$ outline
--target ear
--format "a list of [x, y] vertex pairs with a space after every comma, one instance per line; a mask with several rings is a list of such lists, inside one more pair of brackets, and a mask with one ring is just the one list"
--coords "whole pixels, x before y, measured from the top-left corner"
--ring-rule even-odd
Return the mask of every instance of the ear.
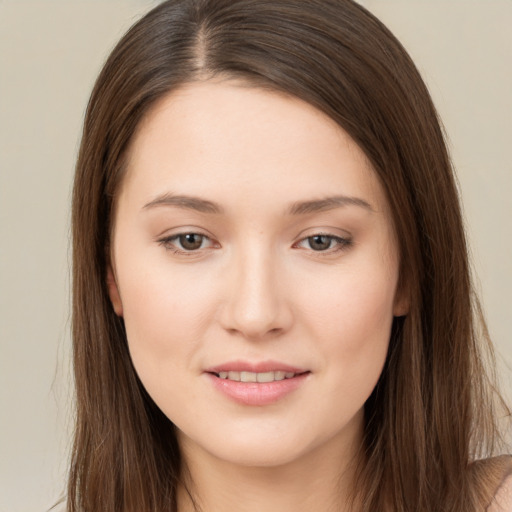
[[403, 298], [400, 298], [397, 296], [394, 303], [393, 310], [393, 316], [398, 317], [406, 316], [409, 312], [409, 302]]
[[393, 307], [393, 316], [398, 317], [405, 316], [409, 313], [410, 305], [409, 295], [407, 287], [403, 282], [399, 282], [395, 295]]
[[110, 263], [107, 266], [107, 270], [106, 281], [108, 289], [109, 296], [114, 310], [117, 315], [121, 317], [123, 316], [123, 309], [120, 295], [114, 272]]

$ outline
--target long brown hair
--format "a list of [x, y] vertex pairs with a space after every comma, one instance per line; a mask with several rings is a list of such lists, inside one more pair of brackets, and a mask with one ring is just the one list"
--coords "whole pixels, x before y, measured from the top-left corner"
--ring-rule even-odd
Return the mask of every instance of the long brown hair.
[[182, 84], [218, 76], [242, 79], [245, 83], [299, 97], [329, 115], [356, 141], [368, 158], [381, 181], [391, 207], [400, 251], [400, 284], [409, 296], [410, 310], [406, 317], [395, 319], [386, 366], [375, 389], [365, 406], [364, 451], [354, 492], [365, 511], [482, 511], [484, 481], [472, 471], [471, 461], [492, 454], [499, 438], [494, 409], [496, 394], [485, 362], [493, 354], [471, 285], [467, 251], [456, 186], [440, 123], [426, 87], [404, 48], [376, 18], [352, 0], [168, 0], [155, 8], [129, 30], [110, 55], [95, 85], [87, 111], [75, 179], [73, 197], [73, 330], [76, 395], [76, 426], [68, 488], [68, 512], [151, 512], [176, 511], [176, 492], [183, 470], [173, 425], [148, 396], [132, 367], [122, 319], [116, 316], [109, 301], [106, 284], [106, 269], [114, 199], [123, 175], [124, 157], [140, 120], [155, 102]]

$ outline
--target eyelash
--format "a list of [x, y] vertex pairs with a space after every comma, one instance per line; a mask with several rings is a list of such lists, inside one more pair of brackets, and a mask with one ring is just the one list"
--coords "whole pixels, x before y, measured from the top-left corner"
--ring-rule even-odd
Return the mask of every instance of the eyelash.
[[[327, 233], [319, 232], [304, 238], [298, 241], [294, 246], [295, 247], [304, 242], [319, 237], [325, 237], [330, 241], [328, 250], [315, 250], [310, 247], [310, 250], [314, 253], [321, 255], [330, 255], [338, 253], [349, 248], [352, 244], [352, 238], [345, 238]], [[197, 255], [202, 248], [189, 250], [183, 249], [177, 249], [173, 244], [181, 238], [190, 235], [201, 237], [201, 245], [204, 240], [211, 240], [208, 236], [195, 232], [184, 232], [157, 240], [166, 250], [170, 251], [174, 254], [181, 255], [188, 257]], [[333, 242], [338, 246], [334, 249], [331, 246]]]
[[201, 248], [193, 250], [181, 250], [174, 247], [173, 243], [183, 237], [190, 235], [194, 235], [202, 238], [201, 245], [203, 240], [211, 240], [208, 236], [195, 232], [182, 232], [172, 236], [163, 238], [158, 241], [165, 249], [170, 251], [174, 254], [182, 255], [187, 256], [193, 256], [197, 254]]
[[[324, 233], [320, 232], [302, 239], [295, 245], [297, 245], [305, 241], [310, 241], [317, 237], [324, 237], [330, 240], [329, 248], [326, 250], [317, 250], [311, 249], [314, 253], [330, 255], [330, 254], [334, 254], [347, 249], [352, 243], [352, 238], [345, 238], [334, 235], [328, 233]], [[332, 241], [338, 246], [334, 249], [331, 249]]]

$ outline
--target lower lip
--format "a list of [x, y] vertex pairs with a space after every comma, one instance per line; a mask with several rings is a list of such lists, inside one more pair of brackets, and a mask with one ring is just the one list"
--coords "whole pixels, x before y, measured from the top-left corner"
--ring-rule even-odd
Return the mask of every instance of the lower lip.
[[272, 404], [280, 400], [300, 387], [305, 381], [310, 372], [307, 372], [288, 379], [266, 383], [240, 382], [227, 379], [222, 379], [214, 374], [208, 373], [206, 374], [216, 389], [220, 391], [236, 402], [245, 405], [260, 406]]

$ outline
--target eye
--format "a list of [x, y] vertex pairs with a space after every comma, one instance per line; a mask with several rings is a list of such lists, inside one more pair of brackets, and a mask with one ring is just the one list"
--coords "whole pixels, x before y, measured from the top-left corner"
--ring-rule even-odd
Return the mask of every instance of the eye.
[[311, 249], [316, 252], [336, 252], [345, 248], [351, 244], [352, 240], [333, 235], [319, 233], [306, 238], [300, 241], [297, 245], [299, 247]]
[[213, 242], [205, 235], [191, 232], [189, 233], [182, 233], [161, 239], [159, 243], [167, 249], [179, 254], [184, 254], [198, 251], [213, 245]]

